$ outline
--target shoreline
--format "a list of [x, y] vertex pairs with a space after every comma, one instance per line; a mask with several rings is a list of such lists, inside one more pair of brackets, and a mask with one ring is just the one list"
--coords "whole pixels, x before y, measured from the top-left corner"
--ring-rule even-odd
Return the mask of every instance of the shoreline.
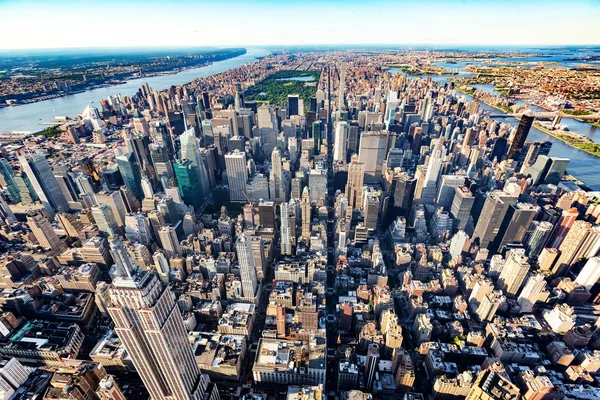
[[[600, 154], [593, 151], [582, 148], [571, 142], [570, 142], [563, 138], [564, 135], [562, 135], [547, 128], [538, 123], [534, 123], [533, 126], [548, 135], [554, 138], [559, 140], [569, 146], [575, 149], [586, 153], [596, 157], [600, 157]], [[484, 101], [474, 96], [472, 93], [464, 91], [457, 87], [456, 89], [460, 92], [468, 95], [472, 97], [476, 100], [498, 110], [504, 112], [502, 113], [508, 114], [505, 110], [497, 106]], [[580, 143], [583, 144], [596, 145], [600, 150], [600, 145], [592, 140], [586, 137], [590, 142], [584, 143]], [[519, 120], [514, 116], [510, 116], [516, 120]], [[581, 137], [585, 137], [586, 136], [576, 134]]]
[[[171, 70], [158, 71], [146, 74], [142, 76], [131, 76], [121, 81], [115, 82], [107, 82], [103, 84], [81, 90], [74, 91], [69, 93], [56, 93], [25, 100], [14, 104], [0, 104], [0, 109], [9, 108], [33, 104], [49, 100], [71, 96], [103, 88], [113, 87], [125, 84], [132, 80], [148, 78], [153, 78], [159, 76], [165, 76], [174, 75], [197, 68], [203, 68], [211, 65], [218, 61], [209, 61], [205, 63], [187, 67], [173, 69]], [[240, 56], [237, 55], [219, 61], [225, 61]]]

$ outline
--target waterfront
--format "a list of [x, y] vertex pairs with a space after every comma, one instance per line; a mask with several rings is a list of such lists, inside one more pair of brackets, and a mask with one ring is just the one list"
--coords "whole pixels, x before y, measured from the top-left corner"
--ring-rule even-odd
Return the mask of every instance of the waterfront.
[[[594, 190], [600, 190], [600, 174], [598, 174], [598, 165], [599, 161], [598, 157], [572, 147], [552, 136], [535, 127], [532, 127], [528, 136], [528, 140], [533, 141], [549, 141], [553, 144], [549, 155], [553, 156], [570, 159], [568, 173], [580, 180], [589, 187]], [[599, 142], [600, 134], [600, 129], [590, 124], [572, 119], [563, 119], [562, 123], [569, 127], [572, 132], [578, 133], [592, 138], [597, 137], [595, 141]], [[414, 76], [424, 79], [429, 77], [434, 81], [439, 84], [449, 83], [453, 75], [439, 75], [435, 76]], [[482, 109], [496, 115], [501, 114], [507, 114], [502, 111], [486, 104], [478, 100]], [[515, 126], [520, 122], [516, 118], [498, 118], [499, 121]], [[471, 85], [472, 86], [490, 92], [494, 92], [494, 87], [490, 85]], [[443, 63], [437, 63], [437, 65], [443, 66], [449, 69], [456, 68], [462, 68], [462, 65]], [[467, 99], [467, 101], [472, 101], [473, 97], [467, 94], [460, 92], [459, 94]], [[401, 71], [396, 68], [390, 68], [390, 72], [394, 74]], [[459, 76], [464, 76], [469, 74], [468, 72], [459, 70]], [[531, 105], [531, 108], [537, 111], [542, 110]]]
[[159, 90], [165, 89], [173, 85], [179, 85], [191, 82], [194, 78], [206, 77], [239, 67], [256, 59], [270, 54], [270, 50], [261, 48], [248, 48], [246, 54], [198, 68], [193, 68], [174, 74], [135, 79], [119, 85], [104, 87], [72, 95], [34, 103], [0, 109], [0, 132], [11, 131], [38, 131], [45, 128], [40, 123], [54, 120], [54, 116], [76, 116], [83, 111], [89, 103], [98, 107], [100, 100], [119, 93], [124, 96], [130, 96], [137, 92], [144, 83], [148, 83], [151, 88]]

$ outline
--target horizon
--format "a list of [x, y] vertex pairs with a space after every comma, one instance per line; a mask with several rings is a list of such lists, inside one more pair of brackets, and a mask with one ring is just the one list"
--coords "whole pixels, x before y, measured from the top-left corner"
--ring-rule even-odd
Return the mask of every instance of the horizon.
[[[89, 1], [79, 2], [63, 0], [49, 4], [40, 0], [0, 0], [0, 35], [12, 39], [0, 44], [0, 51], [105, 48], [164, 48], [260, 46], [367, 46], [371, 45], [394, 46], [402, 42], [415, 46], [595, 46], [600, 34], [600, 0], [578, 0], [571, 2], [532, 0], [522, 2], [511, 0], [478, 2], [470, 0], [454, 1], [428, 0], [419, 3], [384, 0], [369, 2], [331, 0], [323, 2], [295, 0], [280, 4], [272, 0], [259, 0], [251, 4], [236, 0], [229, 2], [227, 8], [202, 1], [198, 3], [185, 0], [178, 0], [165, 6], [156, 0], [142, 2], [138, 0], [120, 3], [115, 0], [104, 1], [101, 6]], [[25, 18], [28, 26], [22, 29]]]

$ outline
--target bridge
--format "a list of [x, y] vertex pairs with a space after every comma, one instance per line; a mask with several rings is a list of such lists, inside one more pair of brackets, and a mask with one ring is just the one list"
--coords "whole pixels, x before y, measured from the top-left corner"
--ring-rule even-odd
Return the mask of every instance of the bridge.
[[582, 120], [600, 120], [600, 112], [595, 113], [586, 115], [575, 115], [559, 111], [533, 112], [530, 110], [525, 111], [525, 112], [509, 114], [510, 113], [496, 114], [489, 114], [489, 117], [494, 118], [505, 118], [514, 117], [520, 119], [522, 115], [526, 115], [531, 116], [537, 119], [553, 120], [558, 118], [557, 124], [563, 118], [570, 118]]

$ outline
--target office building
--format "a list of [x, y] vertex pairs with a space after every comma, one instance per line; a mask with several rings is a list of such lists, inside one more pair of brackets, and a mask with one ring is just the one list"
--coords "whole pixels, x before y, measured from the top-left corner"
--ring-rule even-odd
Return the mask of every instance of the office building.
[[336, 125], [335, 132], [333, 161], [336, 162], [341, 161], [346, 163], [347, 145], [349, 125], [346, 121], [339, 121]]
[[247, 162], [245, 153], [235, 150], [237, 151], [230, 152], [225, 155], [225, 160], [229, 189], [230, 202], [247, 202], [245, 193], [248, 176]]
[[535, 118], [531, 115], [523, 114], [520, 121], [519, 125], [509, 147], [507, 155], [508, 159], [514, 159], [522, 150], [527, 137], [532, 125]]
[[539, 221], [533, 221], [529, 228], [529, 230], [523, 242], [527, 252], [527, 256], [531, 259], [536, 259], [541, 253], [546, 246], [551, 236], [554, 229], [554, 225], [547, 221], [537, 222]]
[[492, 243], [490, 244], [489, 249], [492, 253], [495, 253], [503, 251], [505, 247], [510, 244], [522, 242], [539, 208], [529, 203], [524, 203], [520, 202], [515, 204], [510, 205], [500, 225], [498, 233]]
[[600, 226], [593, 226], [588, 221], [576, 220], [568, 232], [559, 248], [560, 255], [553, 267], [553, 272], [558, 275], [565, 275], [577, 261], [582, 258], [589, 258], [597, 255], [600, 249]]
[[246, 233], [242, 233], [238, 238], [236, 242], [236, 250], [238, 257], [242, 285], [243, 295], [246, 299], [254, 299], [255, 297], [258, 285], [257, 283], [256, 270], [254, 263], [251, 238]]
[[597, 283], [600, 276], [600, 257], [596, 256], [588, 259], [581, 271], [577, 276], [577, 277], [574, 281], [589, 290]]
[[507, 258], [504, 267], [501, 272], [496, 287], [509, 294], [516, 295], [521, 287], [530, 269], [528, 259], [525, 255], [524, 249], [517, 249], [507, 252]]
[[476, 380], [469, 391], [466, 397], [466, 400], [496, 400], [500, 399], [507, 400], [515, 400], [519, 399], [520, 393], [519, 388], [512, 383], [498, 372], [491, 369], [487, 369], [480, 372]]
[[288, 116], [292, 116], [299, 115], [300, 114], [299, 105], [300, 102], [299, 95], [288, 95], [287, 106], [287, 112]]
[[307, 240], [310, 240], [311, 224], [311, 198], [308, 187], [305, 187], [303, 191], [301, 202], [302, 224], [302, 237]]
[[112, 305], [107, 309], [115, 325], [115, 330], [131, 357], [134, 365], [151, 397], [157, 399], [190, 400], [199, 400], [203, 398], [208, 384], [208, 377], [202, 375], [193, 353], [178, 305], [172, 292], [163, 285], [156, 275], [136, 269], [131, 270], [125, 267], [113, 282], [109, 290]]
[[170, 259], [174, 257], [181, 256], [182, 252], [180, 246], [178, 237], [174, 227], [170, 226], [165, 226], [160, 228], [158, 232], [159, 238], [166, 257]]
[[452, 227], [456, 230], [464, 230], [470, 217], [471, 210], [475, 201], [472, 192], [465, 186], [461, 186], [456, 188], [450, 211], [454, 222]]
[[51, 224], [50, 221], [39, 213], [30, 213], [27, 217], [27, 223], [40, 246], [44, 248], [49, 249], [55, 254], [59, 254], [67, 248], [66, 244], [59, 238]]
[[141, 201], [144, 197], [144, 195], [141, 183], [142, 176], [140, 167], [133, 152], [130, 152], [126, 154], [116, 157], [116, 162], [124, 183], [132, 192], [137, 199]]
[[375, 380], [375, 376], [378, 371], [378, 365], [380, 357], [380, 349], [378, 344], [370, 343], [368, 347], [366, 359], [365, 364], [365, 369], [364, 373], [365, 379], [365, 387], [367, 390], [371, 390], [373, 386]]
[[198, 180], [197, 166], [196, 168], [189, 159], [182, 162], [176, 162], [174, 165], [174, 169], [177, 180], [177, 184], [182, 198], [185, 204], [188, 205], [194, 206], [195, 209], [199, 209], [202, 203], [203, 195], [202, 196], [201, 186]]
[[359, 209], [362, 203], [363, 184], [365, 173], [365, 166], [359, 159], [357, 155], [353, 155], [350, 163], [348, 166], [348, 180], [346, 186], [345, 194], [348, 199], [348, 207], [353, 210]]
[[70, 208], [54, 174], [47, 160], [45, 155], [37, 153], [18, 157], [20, 164], [27, 177], [29, 183], [46, 210], [52, 217], [56, 212], [68, 212]]
[[484, 203], [479, 219], [476, 224], [472, 238], [478, 241], [481, 248], [487, 248], [488, 246], [494, 239], [498, 233], [502, 222], [510, 205], [517, 202], [517, 197], [500, 191], [489, 192]]
[[522, 313], [531, 313], [533, 310], [535, 304], [538, 300], [541, 293], [545, 290], [546, 286], [546, 282], [543, 275], [539, 274], [529, 276], [518, 298], [518, 302]]
[[387, 131], [368, 131], [361, 134], [359, 149], [359, 160], [364, 166], [364, 179], [366, 183], [376, 183], [380, 182], [381, 178], [383, 164], [388, 148], [388, 143], [389, 135]]

